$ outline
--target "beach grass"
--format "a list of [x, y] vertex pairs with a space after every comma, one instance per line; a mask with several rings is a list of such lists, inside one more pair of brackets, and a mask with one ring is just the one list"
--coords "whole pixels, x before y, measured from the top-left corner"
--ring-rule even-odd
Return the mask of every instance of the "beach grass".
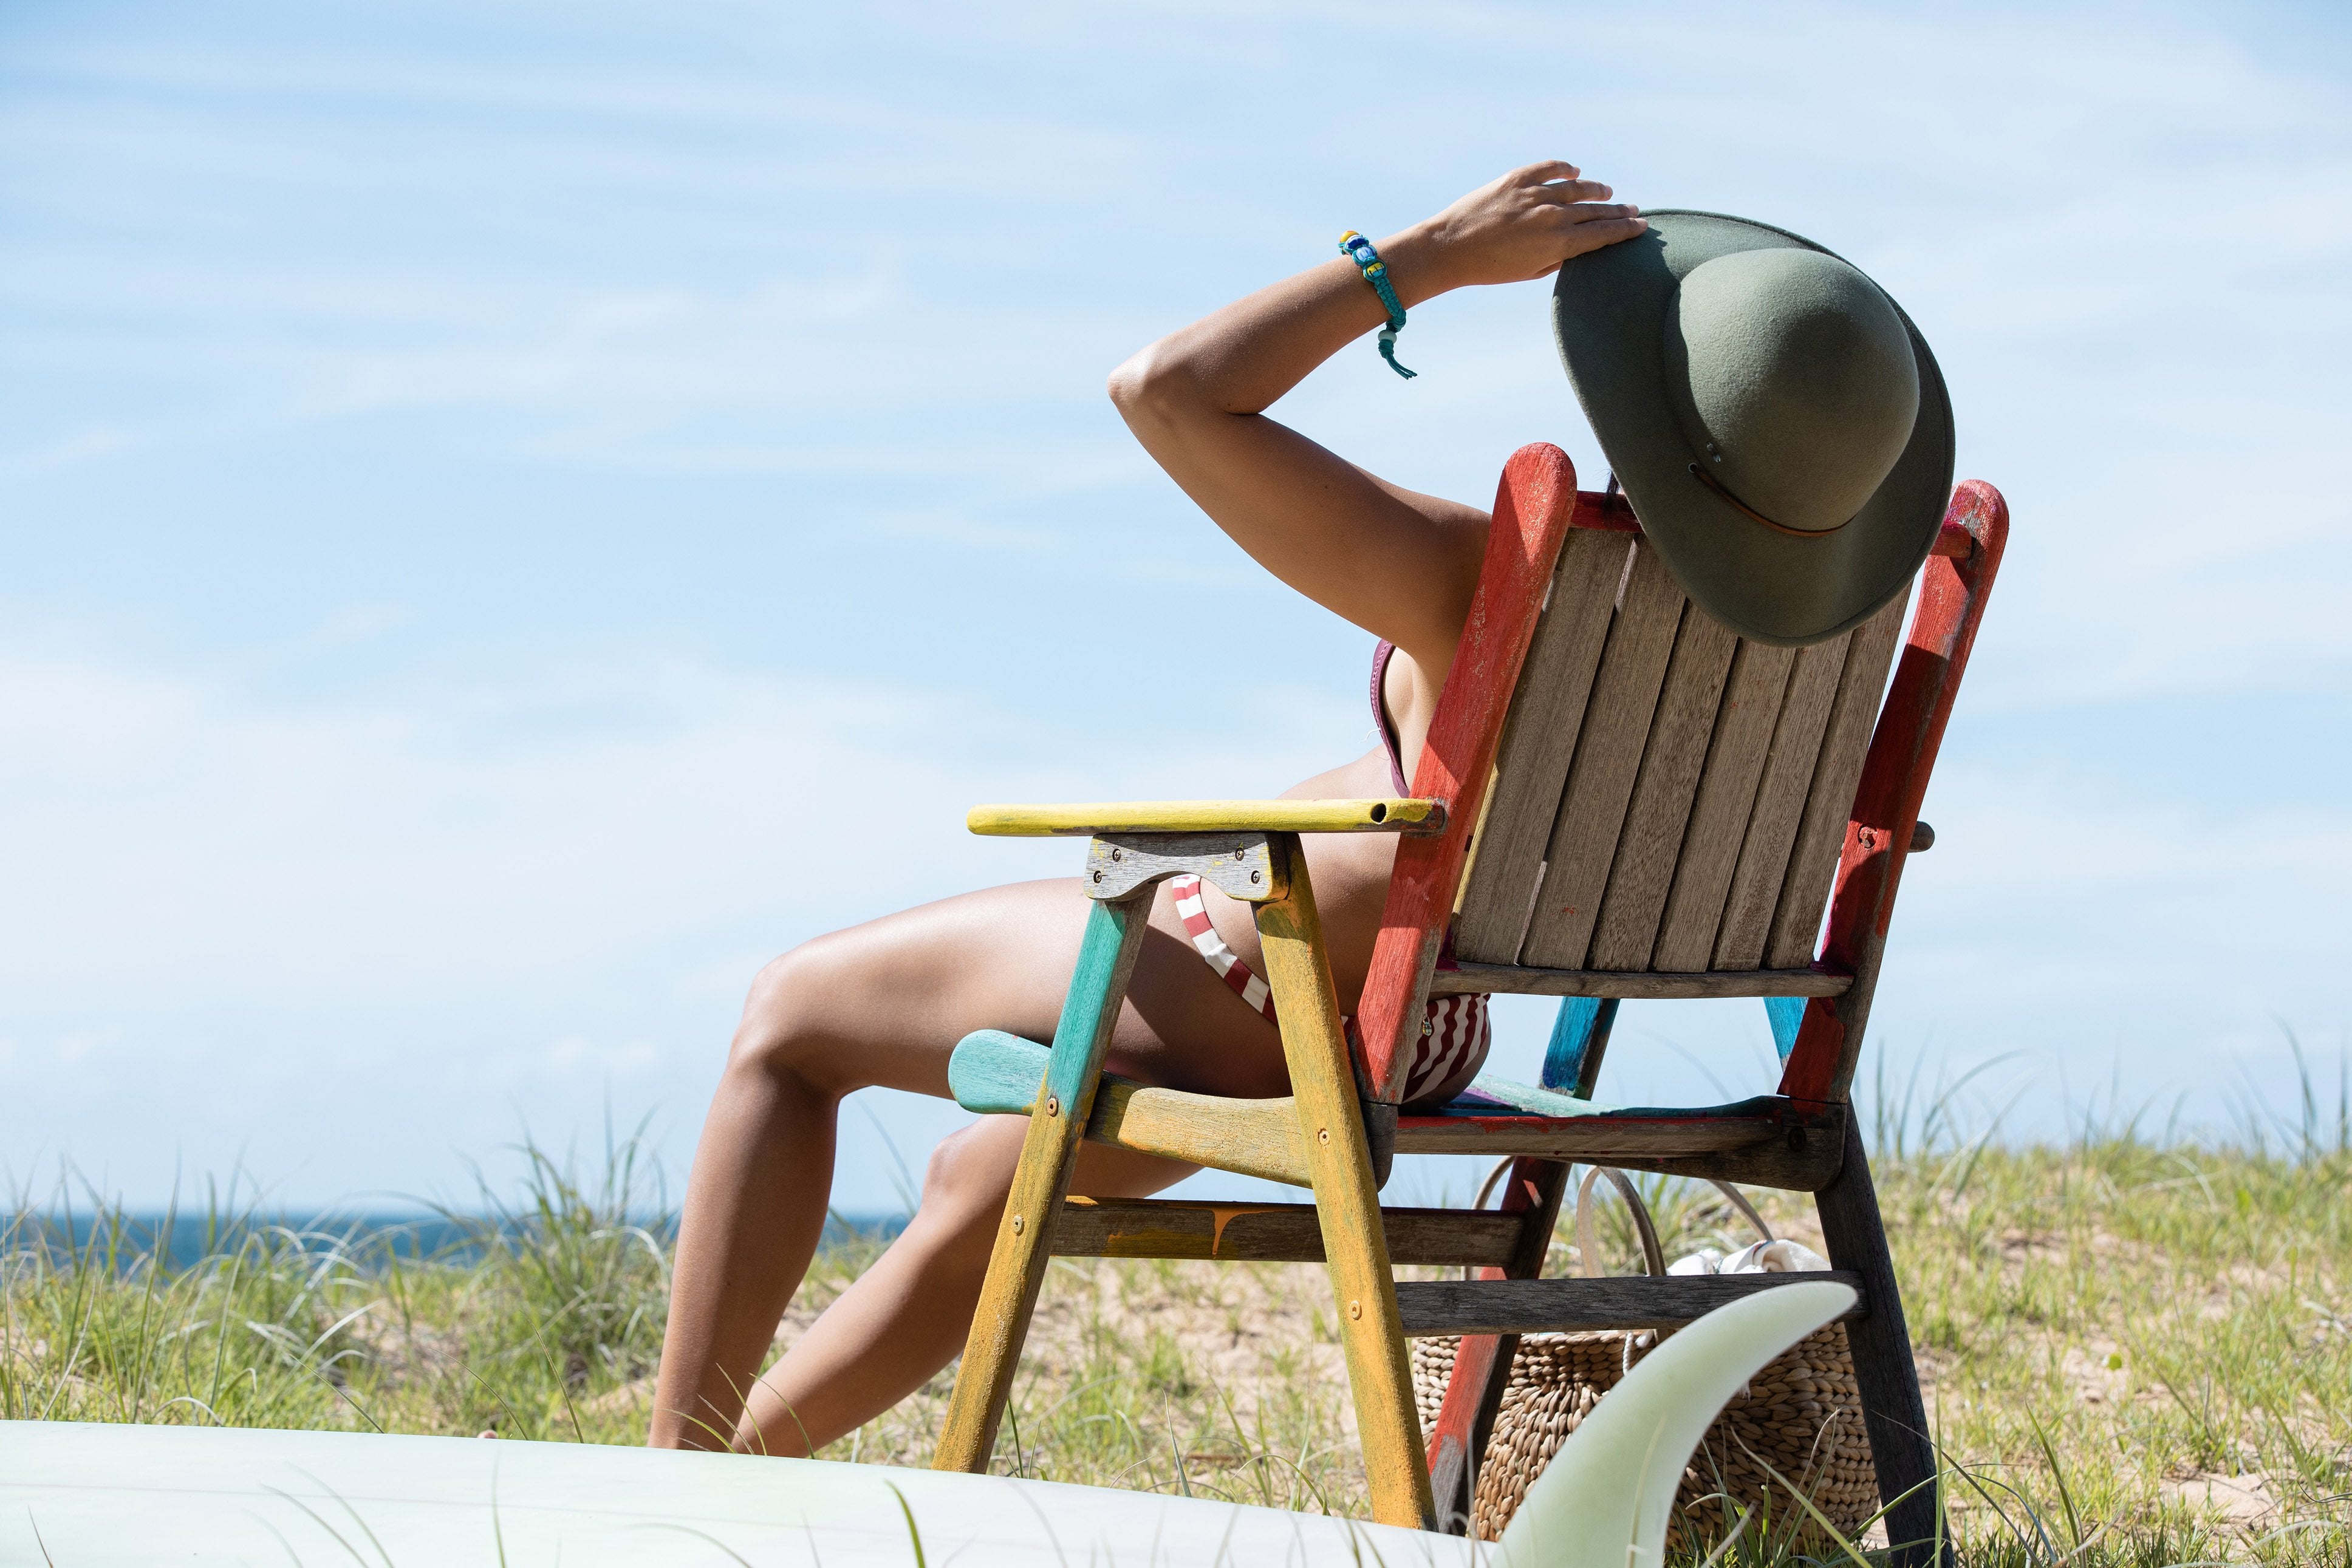
[[[2352, 1565], [2352, 1119], [2341, 1092], [2217, 1143], [2101, 1123], [2062, 1145], [2008, 1147], [1897, 1106], [1877, 1127], [1875, 1163], [1965, 1562], [1991, 1568], [2247, 1563]], [[100, 1207], [65, 1232], [55, 1203], [26, 1207], [0, 1230], [0, 1417], [394, 1431], [609, 1443], [641, 1441], [663, 1322], [672, 1230], [635, 1144], [623, 1140], [589, 1176], [537, 1150], [511, 1202], [488, 1192], [434, 1249], [373, 1227], [289, 1228], [216, 1207], [168, 1223], [199, 1228], [196, 1261], [169, 1267], [162, 1228]], [[1325, 1278], [1313, 1267], [1063, 1260], [1054, 1264], [997, 1458], [998, 1469], [1048, 1479], [1361, 1515], [1366, 1496]], [[949, 1386], [946, 1375], [824, 1455], [889, 1464], [927, 1464]], [[1709, 1187], [1643, 1178], [1670, 1254], [1747, 1240], [1737, 1217]], [[885, 1245], [877, 1237], [840, 1230], [778, 1333], [779, 1354]], [[1755, 1194], [1776, 1228], [1820, 1246], [1805, 1201]], [[1612, 1204], [1600, 1233], [1612, 1271], [1634, 1266], [1631, 1227]], [[1792, 1550], [1752, 1535], [1734, 1542], [1727, 1562], [1767, 1564]], [[1566, 1226], [1552, 1267], [1575, 1266]]]

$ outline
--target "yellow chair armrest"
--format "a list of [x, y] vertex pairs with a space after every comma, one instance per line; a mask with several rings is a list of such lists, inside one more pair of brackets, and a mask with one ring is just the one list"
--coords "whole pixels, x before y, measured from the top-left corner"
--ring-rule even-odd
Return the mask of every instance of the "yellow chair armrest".
[[1092, 836], [1104, 833], [1259, 831], [1436, 833], [1446, 823], [1444, 803], [1430, 799], [1383, 799], [1111, 802], [1057, 805], [982, 805], [972, 808], [966, 820], [971, 832], [987, 836]]

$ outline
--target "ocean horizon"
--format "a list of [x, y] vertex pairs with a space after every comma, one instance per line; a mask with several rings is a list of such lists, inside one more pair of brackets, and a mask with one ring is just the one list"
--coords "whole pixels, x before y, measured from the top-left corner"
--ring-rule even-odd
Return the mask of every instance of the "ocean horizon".
[[[0, 1262], [9, 1254], [37, 1249], [99, 1260], [111, 1249], [115, 1268], [125, 1269], [161, 1254], [169, 1271], [183, 1271], [207, 1258], [236, 1250], [255, 1238], [323, 1254], [339, 1249], [363, 1266], [370, 1257], [466, 1261], [494, 1234], [526, 1237], [537, 1222], [532, 1214], [338, 1207], [321, 1209], [221, 1215], [166, 1210], [22, 1210], [0, 1222]], [[896, 1238], [909, 1218], [899, 1212], [846, 1214], [829, 1213], [822, 1245]], [[649, 1212], [630, 1217], [623, 1223], [643, 1228], [666, 1248], [676, 1233], [675, 1212]]]

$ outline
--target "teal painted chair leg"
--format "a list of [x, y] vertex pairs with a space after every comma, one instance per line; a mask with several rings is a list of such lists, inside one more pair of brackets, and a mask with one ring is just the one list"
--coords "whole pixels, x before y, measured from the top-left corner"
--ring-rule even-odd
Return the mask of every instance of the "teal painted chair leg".
[[1771, 997], [1763, 998], [1779, 1058], [1784, 1064], [1794, 1048], [1808, 1003], [1806, 998], [1795, 997]]
[[1593, 1095], [1601, 1065], [1619, 1008], [1618, 998], [1565, 998], [1559, 1011], [1546, 1055], [1540, 1081], [1543, 1088], [1589, 1100]]
[[1100, 1077], [1105, 1055], [1147, 927], [1154, 891], [1149, 883], [1119, 901], [1095, 903], [1041, 1084], [1037, 1086], [1023, 1146], [934, 1460], [934, 1469], [986, 1473], [1028, 1325], [1051, 1255], [1051, 1245]]

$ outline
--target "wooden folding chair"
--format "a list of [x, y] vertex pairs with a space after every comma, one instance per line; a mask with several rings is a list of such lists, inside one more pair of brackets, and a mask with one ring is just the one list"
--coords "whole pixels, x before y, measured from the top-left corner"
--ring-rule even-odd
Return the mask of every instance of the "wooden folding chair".
[[[1603, 1164], [1814, 1193], [1833, 1266], [1862, 1295], [1848, 1332], [1893, 1542], [1941, 1540], [1936, 1469], [1896, 1281], [1849, 1095], [1903, 862], [1933, 841], [1916, 814], [2006, 538], [2006, 505], [1989, 485], [1959, 486], [1927, 567], [1903, 659], [1887, 688], [1902, 601], [1833, 640], [1797, 651], [1742, 640], [1685, 599], [1621, 497], [1578, 492], [1567, 456], [1542, 444], [1516, 453], [1503, 473], [1479, 587], [1408, 799], [975, 809], [974, 832], [1087, 835], [1090, 925], [1051, 1048], [989, 1030], [960, 1044], [950, 1077], [962, 1105], [1032, 1118], [934, 1463], [985, 1471], [1045, 1268], [1053, 1255], [1327, 1261], [1377, 1520], [1463, 1530], [1477, 1464], [1521, 1332], [1674, 1326], [1790, 1275], [1540, 1280], [1570, 1164]], [[1157, 881], [1185, 871], [1254, 905], [1294, 1092], [1282, 1100], [1231, 1100], [1137, 1085], [1101, 1070]], [[1620, 999], [1763, 998], [1783, 1067], [1775, 1092], [1712, 1107], [1608, 1108], [1591, 1099]], [[1430, 994], [1478, 991], [1563, 997], [1539, 1086], [1485, 1078], [1436, 1114], [1399, 1114], [1403, 1074]], [[1380, 831], [1402, 835], [1351, 1051], [1342, 1030], [1299, 833]], [[1311, 1188], [1312, 1205], [1070, 1199], [1066, 1196], [1081, 1137]], [[1395, 1153], [1476, 1154], [1516, 1160], [1500, 1211], [1381, 1208], [1377, 1196]], [[1403, 1341], [1422, 1334], [1465, 1335], [1436, 1430], [1423, 1453]], [[1475, 1266], [1470, 1280], [1396, 1283], [1396, 1263]]]

